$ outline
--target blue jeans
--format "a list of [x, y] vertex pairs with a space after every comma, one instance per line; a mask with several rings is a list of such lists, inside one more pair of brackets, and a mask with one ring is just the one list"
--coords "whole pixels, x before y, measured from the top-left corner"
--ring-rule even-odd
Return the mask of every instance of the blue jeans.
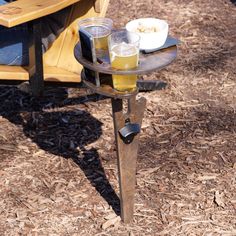
[[[0, 26], [0, 64], [3, 65], [26, 65], [29, 63], [28, 48], [28, 32], [27, 25], [25, 24], [21, 24], [21, 25], [10, 28], [4, 27], [5, 26]], [[6, 4], [8, 3], [4, 0], [0, 0], [0, 5]]]

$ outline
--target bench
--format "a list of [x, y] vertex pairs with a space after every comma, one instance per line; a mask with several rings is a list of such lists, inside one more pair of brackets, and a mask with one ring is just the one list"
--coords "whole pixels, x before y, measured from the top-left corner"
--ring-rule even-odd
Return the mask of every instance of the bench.
[[[30, 65], [26, 67], [20, 66], [10, 66], [0, 65], [0, 84], [2, 80], [21, 81], [25, 81], [30, 80], [31, 88], [33, 95], [39, 95], [42, 93], [45, 81], [64, 83], [80, 83], [81, 81], [80, 74], [82, 67], [75, 59], [73, 51], [74, 47], [78, 40], [78, 20], [85, 18], [97, 16], [105, 16], [109, 4], [109, 0], [33, 0], [18, 0], [5, 5], [0, 6], [0, 25], [7, 27], [13, 27], [20, 24], [28, 22], [32, 33], [33, 31], [33, 44], [29, 46]], [[71, 5], [70, 13], [64, 30], [54, 42], [48, 50], [43, 55], [41, 49], [40, 26], [40, 18], [61, 10]]]

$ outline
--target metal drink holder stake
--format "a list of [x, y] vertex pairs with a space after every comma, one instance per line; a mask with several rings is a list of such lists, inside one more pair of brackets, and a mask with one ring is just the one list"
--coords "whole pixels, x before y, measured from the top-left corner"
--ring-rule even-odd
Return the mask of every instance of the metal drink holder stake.
[[[140, 53], [139, 65], [136, 69], [128, 70], [117, 70], [112, 67], [106, 57], [102, 58], [100, 64], [91, 63], [82, 56], [80, 45], [79, 42], [76, 46], [74, 51], [75, 57], [83, 66], [95, 72], [99, 73], [100, 86], [96, 86], [96, 84], [91, 82], [91, 78], [86, 77], [84, 70], [81, 74], [82, 79], [86, 86], [96, 93], [106, 96], [111, 98], [114, 129], [118, 162], [119, 183], [120, 191], [121, 218], [123, 222], [128, 223], [133, 219], [135, 186], [136, 182], [136, 166], [141, 125], [146, 105], [146, 100], [143, 96], [136, 101], [136, 96], [138, 93], [138, 89], [132, 92], [122, 92], [114, 90], [111, 85], [111, 76], [112, 74], [127, 75], [137, 74], [138, 75], [158, 70], [170, 64], [177, 57], [177, 47], [175, 46], [148, 54], [144, 54]], [[127, 112], [124, 113], [124, 101], [127, 100]], [[110, 76], [103, 76], [105, 75], [110, 75]]]

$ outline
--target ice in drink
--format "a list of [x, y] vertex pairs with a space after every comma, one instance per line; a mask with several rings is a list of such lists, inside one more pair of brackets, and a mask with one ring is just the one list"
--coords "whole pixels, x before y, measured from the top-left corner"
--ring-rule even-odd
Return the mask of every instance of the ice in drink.
[[[122, 43], [114, 45], [113, 46], [110, 50], [110, 56], [111, 66], [116, 69], [125, 70], [133, 69], [137, 67], [138, 65], [139, 49], [134, 45], [123, 42]], [[137, 75], [112, 75], [113, 82], [113, 86], [116, 90], [121, 91], [132, 91], [136, 89], [136, 87]]]

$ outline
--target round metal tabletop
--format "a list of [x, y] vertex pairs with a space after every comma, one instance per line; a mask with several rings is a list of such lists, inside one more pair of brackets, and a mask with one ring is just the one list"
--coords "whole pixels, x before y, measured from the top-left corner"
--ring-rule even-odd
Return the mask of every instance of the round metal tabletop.
[[75, 57], [78, 61], [81, 64], [85, 67], [92, 70], [100, 73], [109, 74], [118, 74], [122, 75], [135, 74], [146, 74], [149, 72], [151, 72], [159, 70], [165, 67], [171, 63], [177, 56], [177, 46], [173, 46], [168, 48], [145, 54], [145, 53], [140, 52], [139, 60], [139, 64], [137, 68], [129, 70], [118, 70], [111, 67], [108, 55], [104, 55], [100, 57], [98, 55], [99, 61], [100, 63], [94, 64], [85, 59], [82, 55], [81, 50], [80, 43], [79, 43], [75, 46], [74, 53]]

